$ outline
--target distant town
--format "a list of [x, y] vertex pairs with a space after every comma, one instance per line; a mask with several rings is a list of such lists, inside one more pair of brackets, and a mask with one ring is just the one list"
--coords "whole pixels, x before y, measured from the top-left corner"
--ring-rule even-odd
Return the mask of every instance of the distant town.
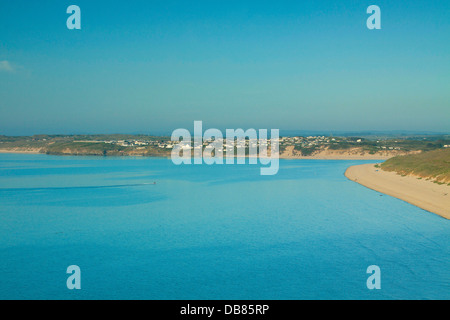
[[[19, 152], [40, 153], [60, 155], [85, 155], [118, 156], [124, 155], [135, 156], [169, 156], [175, 145], [180, 142], [173, 141], [167, 136], [133, 135], [113, 134], [115, 135], [59, 135], [9, 136], [0, 136], [0, 152]], [[279, 144], [280, 156], [286, 158], [318, 157], [322, 156], [337, 157], [352, 156], [380, 156], [380, 158], [388, 158], [397, 155], [427, 151], [443, 148], [450, 148], [450, 135], [430, 135], [395, 137], [364, 136], [344, 137], [320, 135], [316, 136], [283, 136], [279, 138]], [[227, 149], [239, 150], [244, 149], [247, 153], [249, 148], [259, 148], [258, 139], [236, 139], [233, 144], [224, 139], [216, 151], [226, 153]], [[193, 144], [182, 142], [181, 148], [193, 150]], [[213, 143], [214, 139], [203, 140], [202, 149]], [[270, 149], [270, 139], [268, 139], [268, 149]]]

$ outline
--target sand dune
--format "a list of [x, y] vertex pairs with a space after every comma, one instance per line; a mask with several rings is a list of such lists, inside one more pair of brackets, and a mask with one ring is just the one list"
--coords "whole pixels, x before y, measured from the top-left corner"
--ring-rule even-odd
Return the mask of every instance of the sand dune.
[[313, 159], [336, 160], [386, 160], [395, 156], [418, 153], [421, 151], [413, 151], [407, 152], [395, 150], [381, 150], [375, 153], [371, 154], [367, 151], [359, 147], [344, 149], [335, 149], [337, 150], [326, 149], [320, 150], [311, 155], [306, 156], [302, 155], [300, 151], [295, 150], [294, 146], [289, 146], [280, 154], [280, 158], [285, 159]]
[[426, 210], [439, 215], [450, 220], [450, 186], [444, 184], [440, 185], [429, 181], [412, 176], [401, 176], [393, 172], [387, 172], [376, 168], [374, 164], [364, 164], [350, 167], [346, 170], [345, 175], [349, 179], [376, 191], [384, 193], [405, 201]]
[[10, 148], [6, 149], [0, 149], [0, 153], [14, 153], [33, 154], [37, 154], [41, 153], [41, 148]]

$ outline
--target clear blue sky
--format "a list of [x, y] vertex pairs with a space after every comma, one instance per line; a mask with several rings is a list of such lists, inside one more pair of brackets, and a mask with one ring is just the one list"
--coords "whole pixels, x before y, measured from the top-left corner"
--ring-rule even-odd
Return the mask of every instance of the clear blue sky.
[[[192, 128], [194, 120], [204, 120], [204, 128], [271, 128], [305, 130], [375, 130], [450, 131], [450, 1], [440, 1], [363, 1], [359, 0], [307, 1], [189, 1], [80, 1], [0, 1], [0, 134], [19, 135], [46, 133], [151, 133], [172, 130], [179, 127]], [[366, 26], [366, 7], [376, 3], [381, 9], [381, 30], [368, 30]], [[67, 7], [76, 3], [81, 9], [81, 30], [66, 29]]]

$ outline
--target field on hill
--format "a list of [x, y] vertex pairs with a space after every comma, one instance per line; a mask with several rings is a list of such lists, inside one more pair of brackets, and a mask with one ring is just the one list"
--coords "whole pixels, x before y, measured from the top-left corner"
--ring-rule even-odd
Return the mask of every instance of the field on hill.
[[422, 178], [432, 180], [438, 183], [448, 183], [450, 186], [450, 148], [446, 148], [415, 154], [395, 157], [388, 160], [381, 164], [381, 168], [386, 171], [393, 171], [403, 175], [414, 175], [419, 177], [417, 178]]

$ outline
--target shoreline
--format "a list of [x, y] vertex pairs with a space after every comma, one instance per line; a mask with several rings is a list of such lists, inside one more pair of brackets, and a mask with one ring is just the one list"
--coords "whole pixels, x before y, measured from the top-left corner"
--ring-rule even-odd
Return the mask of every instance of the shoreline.
[[429, 212], [436, 214], [446, 219], [450, 219], [450, 187], [445, 184], [440, 185], [414, 176], [401, 176], [394, 172], [388, 172], [374, 166], [376, 164], [364, 164], [349, 167], [345, 172], [345, 177], [368, 188], [391, 196], [409, 203]]
[[[338, 154], [322, 154], [318, 153], [320, 154], [308, 156], [286, 155], [280, 154], [278, 159], [293, 160], [300, 160], [302, 159], [309, 160], [313, 159], [318, 160], [386, 160], [396, 155], [378, 155], [368, 154], [360, 155]], [[21, 149], [0, 149], [0, 154], [6, 154], [4, 153], [15, 154], [48, 154], [39, 149]], [[108, 155], [105, 155], [107, 157], [134, 157], [138, 156], [147, 157], [153, 157], [170, 158], [170, 154], [168, 155], [146, 155], [137, 153], [137, 154]], [[87, 154], [74, 154], [69, 153], [65, 154], [50, 154], [48, 155], [67, 156], [102, 156], [104, 155]], [[246, 159], [248, 156], [246, 154]]]
[[41, 149], [25, 149], [21, 150], [13, 149], [0, 149], [0, 153], [4, 153], [19, 154], [43, 154], [39, 151], [41, 151]]
[[[445, 184], [441, 185], [413, 176], [401, 176], [394, 172], [387, 172], [375, 167], [374, 163], [351, 166], [345, 171], [345, 175], [348, 179], [358, 183], [368, 188], [394, 197], [409, 203], [427, 211], [438, 215], [446, 219], [450, 219], [450, 187]], [[310, 156], [286, 156], [281, 154], [279, 159], [294, 160], [384, 160], [391, 157], [386, 157], [371, 155], [361, 155], [338, 154], [328, 155], [321, 154]], [[0, 149], [0, 154], [10, 153], [11, 154], [47, 154], [40, 151], [43, 149]], [[112, 155], [104, 157], [132, 157], [141, 156], [167, 158], [171, 156], [153, 155], [125, 154], [127, 155]], [[100, 156], [91, 154], [54, 154], [61, 156]]]

